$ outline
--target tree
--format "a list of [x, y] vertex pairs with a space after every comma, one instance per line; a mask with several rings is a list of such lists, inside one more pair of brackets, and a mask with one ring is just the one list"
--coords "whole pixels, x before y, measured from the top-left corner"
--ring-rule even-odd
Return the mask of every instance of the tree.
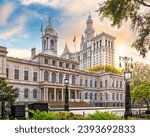
[[18, 96], [18, 94], [17, 89], [13, 88], [13, 86], [8, 86], [5, 80], [6, 79], [0, 78], [0, 95], [1, 109], [2, 119], [4, 117], [5, 103], [5, 102], [9, 102], [7, 103], [11, 106]]
[[100, 66], [96, 66], [92, 68], [88, 68], [87, 71], [98, 72], [105, 72], [103, 71], [107, 72], [110, 72], [119, 74], [123, 74], [123, 69], [119, 69], [113, 66], [107, 65], [103, 66], [105, 65], [98, 65]]
[[135, 64], [134, 62], [134, 68], [132, 73], [131, 88], [131, 89], [136, 86], [140, 84], [140, 83], [149, 82], [150, 80], [150, 65], [141, 63], [140, 62], [136, 62]]
[[149, 107], [150, 101], [150, 82], [145, 82], [147, 83], [142, 83], [134, 87], [131, 92], [132, 99], [134, 102], [133, 103], [136, 101], [141, 101], [139, 102], [144, 101], [146, 105], [148, 110], [150, 110], [150, 105]]
[[[129, 20], [131, 21], [131, 27], [132, 31], [137, 33], [138, 35], [136, 39], [132, 45], [132, 47], [136, 48], [136, 50], [138, 50], [143, 57], [145, 57], [147, 52], [150, 50], [150, 0], [107, 0], [103, 2], [102, 1], [99, 5], [99, 9], [96, 11], [98, 12], [100, 16], [110, 18], [110, 19], [112, 22], [112, 26], [116, 26], [119, 28], [121, 27], [123, 22], [125, 22]], [[143, 11], [144, 9], [144, 13]]]

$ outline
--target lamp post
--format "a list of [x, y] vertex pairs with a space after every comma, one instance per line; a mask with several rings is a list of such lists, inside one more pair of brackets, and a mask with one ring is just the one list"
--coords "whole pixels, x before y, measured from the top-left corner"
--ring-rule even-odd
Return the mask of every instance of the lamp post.
[[[128, 57], [121, 57], [120, 55], [119, 60], [120, 61], [119, 65], [121, 68], [121, 58], [124, 62], [125, 69], [124, 73], [125, 87], [125, 109], [124, 118], [127, 119], [127, 118], [132, 116], [131, 105], [131, 101], [130, 86], [130, 81], [132, 76], [132, 72], [130, 71], [134, 68], [133, 67], [132, 63], [133, 59]], [[130, 64], [129, 62], [130, 60]]]
[[64, 80], [65, 90], [65, 98], [64, 107], [64, 111], [69, 111], [69, 96], [68, 92], [69, 80], [67, 76]]

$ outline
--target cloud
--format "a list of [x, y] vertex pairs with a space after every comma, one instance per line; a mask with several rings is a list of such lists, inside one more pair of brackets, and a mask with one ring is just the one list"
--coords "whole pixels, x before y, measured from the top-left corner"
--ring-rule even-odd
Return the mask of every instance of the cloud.
[[9, 27], [4, 31], [0, 32], [0, 39], [4, 39], [5, 40], [10, 39], [16, 37], [22, 38], [27, 36], [25, 33], [25, 27], [27, 20], [27, 16], [25, 15], [21, 15], [23, 16], [18, 17], [16, 21], [12, 23], [10, 27]]
[[30, 51], [29, 49], [20, 49], [12, 48], [8, 48], [7, 50], [8, 52], [8, 56], [18, 57], [21, 58], [26, 58], [24, 57], [30, 58], [30, 54], [31, 56]]
[[14, 10], [15, 8], [14, 4], [10, 2], [9, 2], [1, 6], [0, 7], [0, 26], [5, 25], [8, 23], [8, 19]]

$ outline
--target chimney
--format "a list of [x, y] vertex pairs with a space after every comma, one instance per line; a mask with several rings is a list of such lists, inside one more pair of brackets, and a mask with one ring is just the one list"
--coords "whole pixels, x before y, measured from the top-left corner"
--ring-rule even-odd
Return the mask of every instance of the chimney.
[[33, 59], [35, 57], [36, 53], [36, 48], [32, 48], [31, 51], [31, 58]]

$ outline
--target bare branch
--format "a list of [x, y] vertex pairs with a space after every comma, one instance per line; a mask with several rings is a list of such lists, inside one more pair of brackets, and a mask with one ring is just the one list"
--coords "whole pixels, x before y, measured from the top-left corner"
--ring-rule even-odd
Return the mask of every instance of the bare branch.
[[150, 7], [150, 4], [149, 4], [145, 2], [143, 1], [145, 0], [135, 0], [144, 6], [149, 7]]

